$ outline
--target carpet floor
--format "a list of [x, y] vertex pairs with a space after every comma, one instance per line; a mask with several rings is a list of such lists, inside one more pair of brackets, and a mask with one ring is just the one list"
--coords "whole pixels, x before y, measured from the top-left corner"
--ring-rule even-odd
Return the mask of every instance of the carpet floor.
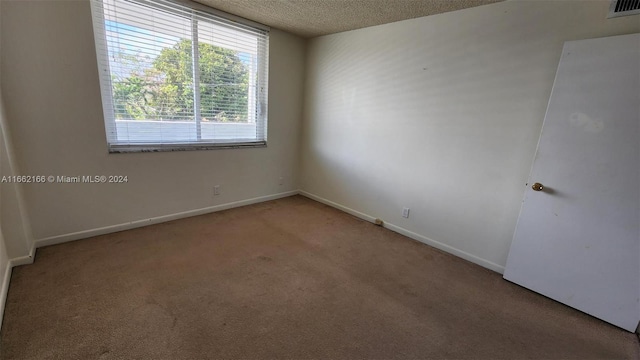
[[508, 282], [498, 274], [306, 198], [297, 196], [38, 249], [36, 263], [13, 269], [1, 337], [1, 354], [4, 359], [639, 359], [640, 347], [636, 336]]

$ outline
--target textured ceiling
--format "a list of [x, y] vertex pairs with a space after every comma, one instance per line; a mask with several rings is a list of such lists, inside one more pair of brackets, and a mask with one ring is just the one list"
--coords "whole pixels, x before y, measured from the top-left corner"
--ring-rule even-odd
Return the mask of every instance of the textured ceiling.
[[307, 38], [388, 23], [408, 19], [452, 11], [498, 2], [504, 0], [194, 0], [200, 3], [223, 11]]

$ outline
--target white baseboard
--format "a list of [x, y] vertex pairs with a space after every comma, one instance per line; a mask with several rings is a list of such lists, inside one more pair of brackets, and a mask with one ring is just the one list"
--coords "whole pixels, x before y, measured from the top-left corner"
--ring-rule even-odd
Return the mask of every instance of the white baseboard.
[[29, 255], [8, 260], [6, 268], [4, 269], [4, 273], [2, 277], [2, 282], [0, 286], [0, 327], [1, 329], [8, 291], [13, 267], [21, 265], [25, 265], [33, 263], [34, 259], [35, 251], [35, 246], [32, 246], [30, 250]]
[[[439, 242], [396, 225], [384, 221], [383, 227], [400, 234], [451, 254], [481, 266], [496, 272], [503, 274], [505, 269], [504, 266], [499, 265], [443, 243]], [[334, 202], [313, 194], [300, 190], [299, 194], [330, 206], [345, 212], [362, 219], [373, 223], [376, 218], [345, 206]]]
[[446, 252], [471, 262], [496, 272], [503, 274], [505, 270], [505, 267], [487, 260], [481, 258], [461, 250], [410, 231], [401, 227], [391, 224], [387, 224], [385, 221], [384, 226], [390, 230], [398, 233], [421, 242]]
[[[375, 221], [375, 217], [358, 211], [308, 192], [301, 190], [295, 190], [259, 197], [198, 209], [119, 224], [39, 239], [35, 241], [35, 245], [28, 256], [10, 259], [11, 266], [29, 264], [33, 262], [35, 248], [63, 243], [86, 238], [160, 223], [229, 209], [282, 198], [299, 194], [330, 206], [372, 223]], [[504, 266], [500, 265], [440, 242], [390, 223], [384, 222], [383, 226], [390, 230], [454, 255], [499, 273], [504, 273]]]
[[223, 204], [161, 216], [119, 224], [93, 229], [60, 235], [39, 239], [35, 241], [35, 247], [38, 248], [101, 235], [147, 226], [164, 222], [195, 216], [263, 202], [286, 197], [298, 194], [297, 190], [264, 196]]
[[299, 194], [314, 200], [325, 204], [350, 214], [361, 219], [374, 223], [376, 218], [374, 217], [339, 204], [318, 196], [307, 192], [300, 189]]
[[9, 264], [13, 267], [17, 266], [30, 264], [34, 262], [34, 260], [36, 248], [35, 244], [33, 245], [32, 245], [28, 255], [9, 259]]
[[2, 283], [0, 289], [0, 327], [1, 329], [4, 312], [9, 286], [12, 270], [12, 265], [10, 260], [6, 266], [2, 275]]

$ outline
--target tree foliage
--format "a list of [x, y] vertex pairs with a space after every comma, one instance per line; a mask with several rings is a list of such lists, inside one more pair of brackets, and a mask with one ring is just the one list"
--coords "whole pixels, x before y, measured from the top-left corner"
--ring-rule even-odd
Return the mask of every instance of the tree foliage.
[[[157, 57], [145, 65], [144, 59], [138, 59], [129, 55], [119, 55], [117, 60], [131, 70], [128, 76], [121, 79], [113, 78], [112, 83], [117, 119], [166, 120], [194, 120], [194, 97], [192, 51], [192, 41], [183, 40], [176, 43], [173, 47], [163, 49]], [[247, 122], [247, 115], [249, 74], [247, 67], [233, 50], [227, 49], [204, 43], [198, 43], [198, 49], [200, 105], [201, 117], [202, 121], [224, 121]]]

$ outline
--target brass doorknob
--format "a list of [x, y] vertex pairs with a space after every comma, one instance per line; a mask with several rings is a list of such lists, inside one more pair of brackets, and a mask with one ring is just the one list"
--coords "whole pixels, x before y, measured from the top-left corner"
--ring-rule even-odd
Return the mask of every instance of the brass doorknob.
[[536, 182], [532, 185], [532, 189], [535, 191], [542, 191], [544, 188], [545, 187], [541, 184]]

